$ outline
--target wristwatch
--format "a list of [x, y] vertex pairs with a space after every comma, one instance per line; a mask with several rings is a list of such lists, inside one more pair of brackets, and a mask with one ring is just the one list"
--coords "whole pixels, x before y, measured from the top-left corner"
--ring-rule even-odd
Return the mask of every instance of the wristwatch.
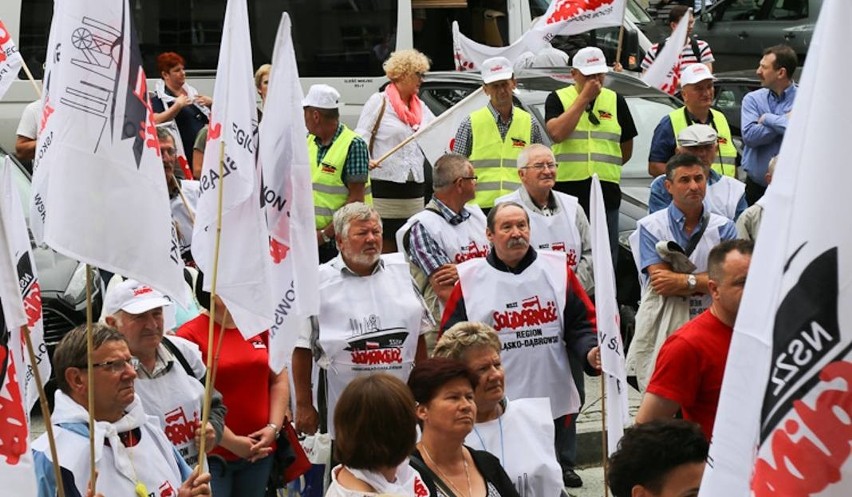
[[687, 277], [687, 282], [688, 288], [689, 290], [693, 290], [696, 288], [697, 284], [697, 280], [695, 275], [690, 273]]
[[328, 236], [324, 230], [319, 230], [322, 241], [327, 244], [327, 243], [331, 242], [331, 238]]

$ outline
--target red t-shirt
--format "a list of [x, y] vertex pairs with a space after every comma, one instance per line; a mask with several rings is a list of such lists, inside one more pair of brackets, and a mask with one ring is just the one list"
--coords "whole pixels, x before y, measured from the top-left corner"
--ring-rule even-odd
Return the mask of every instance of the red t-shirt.
[[684, 325], [667, 339], [660, 350], [647, 391], [680, 404], [684, 419], [699, 423], [708, 441], [712, 434], [728, 352], [732, 337], [733, 329], [723, 323], [708, 309]]
[[[224, 330], [224, 340], [220, 351], [214, 387], [222, 394], [223, 402], [227, 408], [225, 419], [226, 426], [237, 435], [246, 436], [266, 426], [269, 421], [270, 391], [270, 370], [268, 362], [268, 332], [264, 332], [246, 341], [237, 328], [229, 328]], [[210, 317], [202, 314], [178, 328], [177, 335], [199, 345], [205, 364], [207, 358]], [[229, 451], [219, 446], [211, 452], [231, 461], [241, 459]], [[221, 326], [214, 324], [214, 355], [221, 335]]]

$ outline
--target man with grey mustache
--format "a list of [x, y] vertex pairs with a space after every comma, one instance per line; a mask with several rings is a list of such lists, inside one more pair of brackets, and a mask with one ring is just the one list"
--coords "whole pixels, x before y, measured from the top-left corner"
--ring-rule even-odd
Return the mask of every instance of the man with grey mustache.
[[[597, 345], [594, 308], [588, 296], [569, 265], [565, 252], [537, 251], [530, 246], [530, 229], [528, 213], [521, 205], [511, 201], [498, 204], [488, 213], [486, 235], [493, 248], [488, 256], [464, 262], [457, 267], [459, 278], [447, 302], [441, 325], [441, 332], [461, 321], [478, 321], [489, 325], [496, 330], [501, 341], [503, 365], [506, 376], [513, 379], [507, 383], [506, 396], [511, 399], [546, 397], [550, 399], [556, 431], [556, 450], [559, 455], [565, 442], [567, 422], [579, 411], [580, 398], [572, 376], [569, 355], [583, 364], [586, 374], [597, 375], [600, 370], [600, 352]], [[565, 479], [573, 475], [573, 466], [561, 460]]]

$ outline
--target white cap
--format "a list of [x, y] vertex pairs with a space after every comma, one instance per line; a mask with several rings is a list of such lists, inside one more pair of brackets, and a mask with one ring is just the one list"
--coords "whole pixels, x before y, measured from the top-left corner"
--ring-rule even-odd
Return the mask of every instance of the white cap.
[[686, 66], [682, 71], [680, 79], [680, 84], [681, 88], [690, 84], [695, 84], [708, 79], [713, 80], [715, 78], [705, 64], [701, 63], [694, 63]]
[[338, 91], [329, 85], [323, 84], [317, 84], [310, 87], [308, 93], [303, 100], [303, 107], [312, 107], [324, 109], [338, 109], [340, 95]]
[[717, 145], [718, 136], [714, 128], [708, 125], [702, 124], [692, 124], [681, 131], [677, 136], [678, 145], [685, 147], [690, 147], [708, 145]]
[[485, 60], [481, 66], [481, 76], [484, 84], [489, 84], [493, 82], [512, 79], [513, 75], [513, 67], [511, 62], [505, 57], [494, 57]]
[[574, 56], [572, 67], [576, 69], [585, 76], [610, 72], [606, 64], [606, 60], [602, 50], [596, 47], [586, 47], [576, 52]]
[[108, 289], [104, 302], [104, 315], [112, 315], [121, 310], [130, 314], [140, 314], [156, 308], [171, 305], [172, 301], [167, 298], [160, 292], [135, 280], [128, 279], [117, 284]]

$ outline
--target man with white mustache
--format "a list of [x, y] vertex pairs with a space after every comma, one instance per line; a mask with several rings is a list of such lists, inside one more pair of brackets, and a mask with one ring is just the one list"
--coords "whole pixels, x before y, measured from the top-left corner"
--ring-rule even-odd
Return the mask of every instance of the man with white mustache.
[[[600, 353], [595, 335], [594, 308], [589, 298], [570, 266], [565, 253], [548, 251], [538, 252], [530, 246], [529, 216], [522, 206], [512, 200], [497, 205], [488, 213], [486, 235], [493, 247], [488, 257], [469, 260], [458, 266], [459, 280], [448, 300], [441, 324], [442, 332], [461, 321], [480, 321], [494, 328], [502, 343], [504, 371], [513, 380], [507, 385], [506, 394], [511, 399], [550, 397], [556, 432], [557, 454], [566, 442], [568, 420], [579, 411], [580, 397], [574, 382], [568, 355], [582, 363], [586, 374], [597, 375], [600, 369]], [[572, 486], [583, 485], [569, 461], [561, 461], [564, 481]]]
[[[333, 413], [339, 395], [353, 378], [378, 372], [388, 373], [406, 381], [415, 361], [426, 358], [425, 334], [434, 327], [431, 316], [411, 279], [408, 264], [401, 253], [382, 254], [382, 221], [376, 210], [360, 201], [343, 205], [332, 217], [339, 256], [320, 266], [320, 312], [302, 331], [296, 343], [292, 358], [292, 368], [296, 400], [296, 429], [303, 433], [329, 432], [334, 438], [333, 426], [327, 419]], [[312, 368], [314, 359], [321, 369], [317, 395], [320, 406], [313, 405]]]

